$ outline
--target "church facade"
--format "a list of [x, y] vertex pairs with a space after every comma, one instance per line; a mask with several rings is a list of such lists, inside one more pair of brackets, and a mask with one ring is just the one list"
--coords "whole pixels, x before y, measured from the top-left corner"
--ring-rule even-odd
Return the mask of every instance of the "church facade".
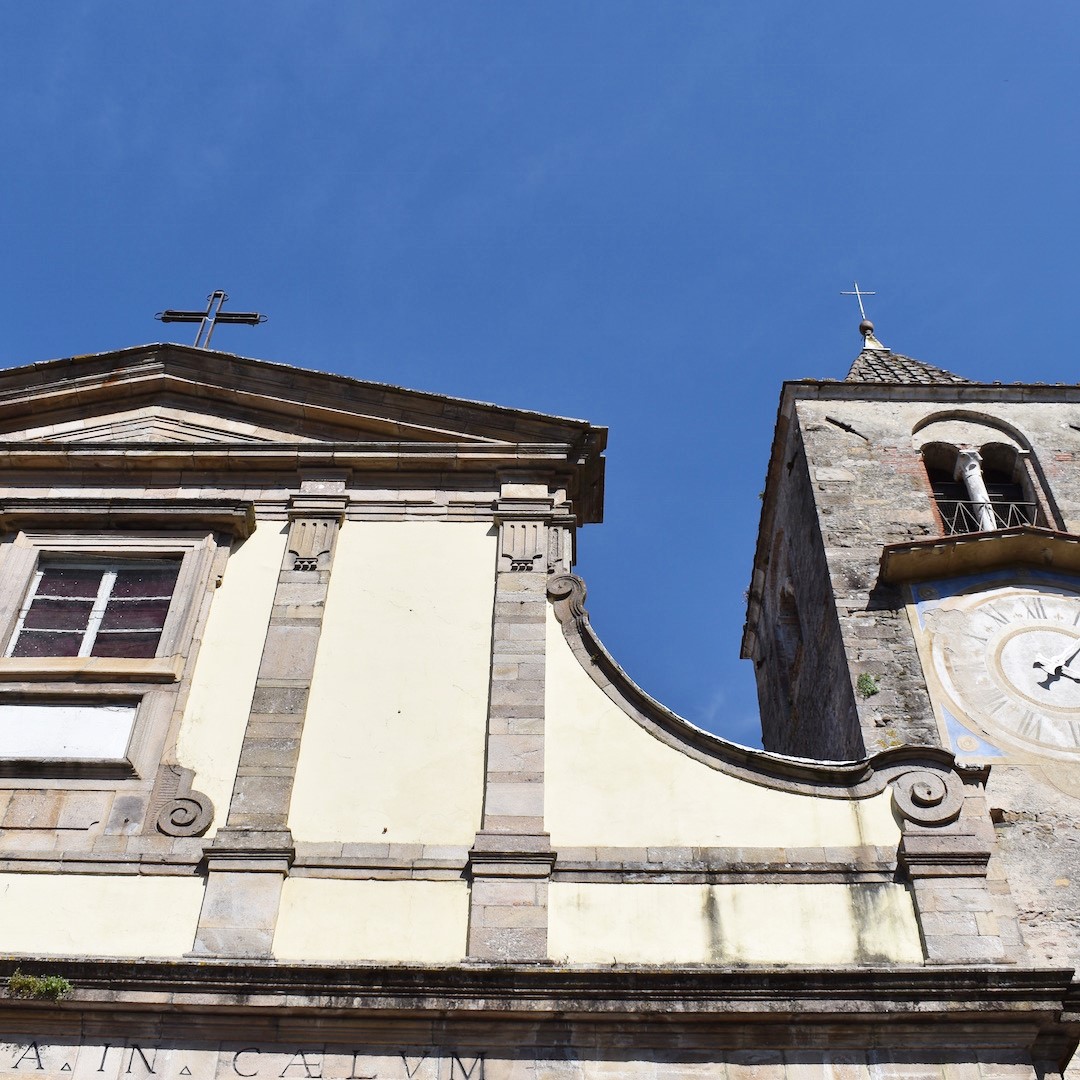
[[[871, 346], [845, 383], [785, 386], [744, 640], [758, 674], [768, 752], [741, 748], [691, 726], [636, 687], [593, 633], [572, 559], [577, 529], [602, 520], [605, 430], [581, 421], [485, 405], [174, 345], [154, 345], [0, 371], [0, 980], [0, 1075], [11, 1076], [504, 1080], [816, 1077], [1018, 1080], [1062, 1072], [1076, 1045], [1072, 953], [1032, 937], [1029, 899], [1065, 856], [1034, 865], [1027, 833], [1051, 787], [1066, 819], [1074, 664], [1072, 545], [1064, 450], [1038, 442], [1020, 390], [978, 387]], [[977, 631], [991, 668], [963, 667], [961, 644]], [[999, 677], [1007, 705], [994, 709], [983, 682]], [[852, 494], [868, 509], [841, 523]], [[1068, 404], [1040, 429], [1068, 426]]]

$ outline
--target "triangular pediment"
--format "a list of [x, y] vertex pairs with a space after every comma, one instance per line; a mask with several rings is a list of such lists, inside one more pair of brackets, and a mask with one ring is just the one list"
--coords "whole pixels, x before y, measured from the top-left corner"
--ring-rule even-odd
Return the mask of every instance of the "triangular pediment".
[[177, 345], [152, 345], [37, 364], [0, 371], [0, 442], [103, 443], [317, 443], [390, 442], [497, 444], [568, 444], [598, 454], [603, 448], [607, 432], [586, 422], [476, 402]]
[[295, 434], [273, 430], [253, 424], [238, 423], [227, 418], [161, 405], [40, 426], [4, 434], [8, 441], [83, 443], [157, 444], [162, 443], [255, 443], [296, 442], [299, 438]]
[[605, 431], [584, 421], [513, 409], [178, 345], [147, 345], [109, 353], [81, 356], [0, 371], [0, 447], [23, 468], [95, 468], [169, 472], [194, 462], [207, 469], [294, 469], [311, 462], [354, 470], [448, 474], [480, 469], [487, 476], [538, 472], [566, 490], [580, 522], [602, 519]]

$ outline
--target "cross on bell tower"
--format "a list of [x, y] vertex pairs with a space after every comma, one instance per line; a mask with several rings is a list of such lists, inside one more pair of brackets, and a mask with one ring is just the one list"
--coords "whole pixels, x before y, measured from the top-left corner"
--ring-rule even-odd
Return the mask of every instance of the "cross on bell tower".
[[240, 323], [250, 325], [257, 325], [267, 321], [267, 315], [258, 313], [226, 312], [222, 310], [224, 302], [229, 298], [227, 293], [222, 290], [216, 290], [208, 296], [208, 304], [205, 311], [187, 311], [171, 309], [156, 313], [155, 318], [164, 323], [178, 322], [201, 323], [194, 344], [196, 348], [209, 348], [210, 340], [215, 327], [220, 323]]
[[888, 351], [884, 345], [877, 340], [874, 331], [874, 325], [867, 316], [863, 301], [864, 297], [877, 295], [875, 291], [861, 290], [856, 280], [853, 284], [853, 290], [842, 291], [840, 295], [849, 296], [856, 296], [861, 316], [859, 328], [864, 340], [864, 348], [876, 351]]

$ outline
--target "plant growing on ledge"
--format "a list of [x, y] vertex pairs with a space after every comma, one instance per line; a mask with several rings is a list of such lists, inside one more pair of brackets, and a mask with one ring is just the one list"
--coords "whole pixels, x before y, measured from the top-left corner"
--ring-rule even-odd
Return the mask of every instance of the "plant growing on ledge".
[[867, 673], [863, 673], [858, 676], [856, 687], [859, 694], [864, 698], [868, 698], [879, 693], [880, 687], [876, 679], [871, 675]]
[[72, 985], [67, 979], [57, 975], [43, 976], [27, 975], [17, 969], [8, 977], [7, 990], [11, 997], [29, 999], [58, 1001], [72, 992]]

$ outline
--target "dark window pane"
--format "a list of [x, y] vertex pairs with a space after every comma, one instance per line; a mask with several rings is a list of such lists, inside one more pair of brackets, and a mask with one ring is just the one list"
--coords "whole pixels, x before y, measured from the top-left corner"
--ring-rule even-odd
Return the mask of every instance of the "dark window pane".
[[36, 594], [38, 596], [79, 597], [94, 598], [97, 594], [104, 570], [97, 568], [83, 568], [56, 566], [46, 566], [43, 571]]
[[161, 632], [151, 632], [149, 633], [99, 633], [95, 641], [91, 655], [102, 657], [148, 658], [155, 656]]
[[159, 566], [127, 569], [118, 569], [111, 597], [131, 597], [172, 596], [179, 568], [177, 563], [163, 563]]
[[18, 657], [77, 656], [83, 638], [82, 634], [39, 632], [23, 630], [20, 634], [12, 655]]
[[101, 630], [128, 629], [162, 629], [170, 602], [169, 598], [142, 600], [111, 600], [104, 613], [101, 625]]
[[37, 598], [34, 601], [25, 618], [24, 627], [32, 629], [85, 630], [88, 623], [92, 605], [92, 600], [58, 600]]

